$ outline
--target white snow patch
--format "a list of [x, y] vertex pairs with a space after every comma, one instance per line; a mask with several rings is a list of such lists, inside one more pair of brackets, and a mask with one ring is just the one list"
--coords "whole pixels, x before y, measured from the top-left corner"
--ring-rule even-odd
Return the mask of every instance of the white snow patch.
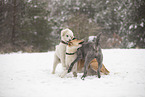
[[137, 27], [137, 25], [135, 25], [135, 30]]
[[37, 32], [34, 32], [35, 35], [37, 35]]
[[89, 37], [88, 41], [91, 42], [96, 38], [98, 37], [96, 36], [89, 36]]
[[106, 3], [107, 4], [110, 2], [107, 0]]
[[142, 28], [144, 25], [143, 21], [140, 25]]
[[34, 7], [37, 7], [37, 5], [34, 5]]
[[126, 47], [130, 48], [134, 46], [134, 44], [135, 43], [131, 42], [127, 44], [129, 45]]
[[31, 2], [33, 0], [29, 0], [26, 2]]
[[53, 58], [54, 52], [42, 53], [20, 53], [4, 54], [0, 54], [0, 97], [145, 97], [145, 75], [144, 77], [145, 71], [145, 49], [104, 49], [103, 52], [104, 58], [103, 62], [108, 70], [110, 71], [110, 75], [103, 75], [100, 79], [95, 76], [88, 76], [84, 81], [80, 79], [82, 75], [82, 73], [78, 74], [78, 77], [76, 78], [73, 77], [72, 73], [68, 74], [65, 78], [60, 78], [58, 75], [62, 72], [62, 68], [60, 63], [56, 69], [56, 74], [51, 74], [53, 65]]
[[129, 29], [132, 29], [133, 27], [133, 25], [131, 25], [130, 24]]
[[39, 16], [34, 16], [34, 20], [35, 19], [39, 18]]

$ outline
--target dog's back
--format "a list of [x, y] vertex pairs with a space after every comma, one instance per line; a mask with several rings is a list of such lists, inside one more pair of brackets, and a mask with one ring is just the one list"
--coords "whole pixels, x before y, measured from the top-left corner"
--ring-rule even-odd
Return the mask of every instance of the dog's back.
[[82, 48], [81, 46], [80, 50], [82, 53], [83, 60], [84, 58], [87, 54], [89, 52], [91, 52], [92, 55], [92, 52], [96, 53], [97, 52], [101, 57], [102, 55], [102, 53], [100, 43], [100, 38], [101, 34], [100, 32], [96, 39], [92, 42], [87, 42], [83, 43]]
[[81, 53], [82, 57], [81, 55], [82, 59], [85, 59], [86, 55], [87, 57], [88, 52], [94, 52], [95, 48], [95, 44], [91, 42], [87, 42], [81, 45], [83, 46], [79, 49], [78, 53], [80, 53], [79, 56]]

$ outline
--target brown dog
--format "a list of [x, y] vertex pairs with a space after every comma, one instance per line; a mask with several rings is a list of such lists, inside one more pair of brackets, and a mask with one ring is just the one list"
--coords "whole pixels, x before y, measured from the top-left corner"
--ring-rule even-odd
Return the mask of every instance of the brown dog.
[[[89, 68], [96, 72], [98, 68], [98, 63], [96, 59], [93, 59], [90, 64], [90, 67]], [[82, 72], [82, 67], [83, 69], [85, 60], [80, 60], [79, 62], [78, 60], [77, 66], [77, 70], [78, 72]], [[103, 63], [102, 65], [101, 72], [106, 75], [108, 75], [110, 73], [106, 68]]]

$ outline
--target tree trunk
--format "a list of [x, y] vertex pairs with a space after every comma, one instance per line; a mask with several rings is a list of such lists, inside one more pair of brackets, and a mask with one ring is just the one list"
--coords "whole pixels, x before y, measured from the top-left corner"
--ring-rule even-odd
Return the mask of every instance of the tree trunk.
[[12, 29], [11, 42], [14, 46], [15, 42], [15, 32], [16, 20], [16, 0], [14, 0], [13, 3], [13, 16], [12, 25]]

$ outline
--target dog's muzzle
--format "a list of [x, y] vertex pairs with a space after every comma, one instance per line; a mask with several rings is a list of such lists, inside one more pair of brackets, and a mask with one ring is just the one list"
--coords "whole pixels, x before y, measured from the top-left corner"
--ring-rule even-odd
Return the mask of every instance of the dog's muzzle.
[[78, 44], [83, 44], [85, 42], [83, 41]]
[[77, 52], [72, 53], [68, 53], [66, 52], [67, 55], [73, 55]]
[[72, 40], [76, 39], [77, 38], [73, 38]]

